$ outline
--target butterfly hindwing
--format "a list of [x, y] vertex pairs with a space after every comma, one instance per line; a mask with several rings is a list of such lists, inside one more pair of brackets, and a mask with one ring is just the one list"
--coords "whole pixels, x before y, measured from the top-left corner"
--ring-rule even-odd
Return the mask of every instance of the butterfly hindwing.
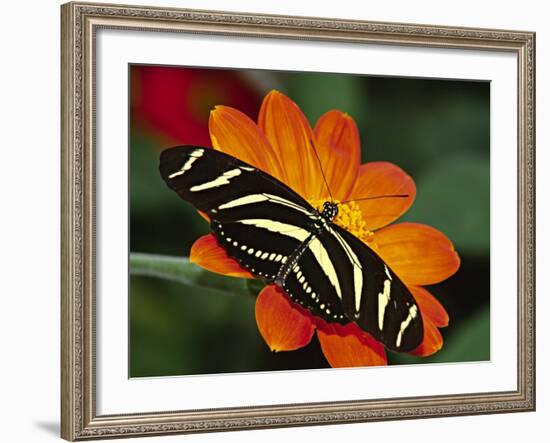
[[334, 322], [346, 325], [350, 321], [343, 310], [340, 281], [336, 273], [337, 262], [332, 259], [318, 236], [312, 236], [305, 246], [303, 251], [291, 270], [282, 287], [293, 301], [308, 309], [315, 315], [330, 323]]
[[262, 227], [261, 221], [266, 219], [244, 219], [242, 221], [255, 220], [258, 225], [254, 225], [241, 222], [221, 222], [213, 221], [211, 225], [212, 230], [221, 245], [230, 257], [234, 258], [244, 268], [269, 283], [273, 283], [281, 266], [289, 260], [289, 254], [300, 246], [300, 241], [295, 238]]

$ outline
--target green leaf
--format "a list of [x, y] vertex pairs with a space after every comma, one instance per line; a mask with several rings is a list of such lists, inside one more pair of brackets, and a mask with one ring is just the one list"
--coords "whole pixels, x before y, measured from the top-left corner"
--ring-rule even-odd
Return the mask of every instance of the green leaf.
[[[418, 357], [406, 354], [388, 353], [388, 359], [391, 364], [437, 363], [482, 361], [488, 361], [490, 358], [490, 309], [487, 307], [480, 310], [471, 317], [464, 320], [447, 336], [445, 335], [443, 347], [440, 351], [433, 355], [428, 357]], [[441, 331], [445, 333], [444, 327]]]
[[365, 111], [365, 101], [362, 95], [362, 76], [347, 76], [339, 74], [313, 73], [302, 73], [299, 75], [291, 75], [287, 77], [286, 85], [283, 87], [283, 91], [296, 102], [307, 117], [313, 126], [318, 118], [326, 112], [332, 109], [338, 109], [349, 114], [356, 119]]
[[430, 79], [383, 77], [367, 77], [366, 82], [367, 89], [364, 98], [367, 103], [366, 111], [356, 119], [361, 132], [361, 141], [363, 149], [363, 161], [388, 161], [397, 164], [416, 180], [421, 173], [432, 167], [434, 161], [459, 153], [488, 156], [490, 143], [490, 90], [488, 82], [454, 81], [445, 81]]
[[442, 361], [485, 361], [490, 359], [490, 309], [487, 307], [478, 312], [468, 320], [450, 336], [440, 353], [438, 358]]
[[458, 154], [433, 163], [432, 167], [417, 179], [417, 199], [412, 207], [402, 220], [419, 222], [428, 224], [442, 231], [454, 244], [459, 253], [465, 253], [482, 255], [488, 253], [490, 242], [490, 170], [489, 159], [484, 157], [470, 154]]
[[160, 175], [158, 168], [160, 152], [167, 147], [154, 139], [140, 134], [133, 134], [131, 142], [130, 192], [130, 205], [133, 215], [137, 215], [146, 216], [152, 212], [170, 209], [171, 205], [175, 198], [174, 193], [167, 188]]
[[140, 253], [130, 253], [130, 274], [136, 276], [146, 276], [169, 280], [177, 282], [193, 287], [197, 287], [211, 289], [215, 290], [226, 295], [245, 295], [256, 294], [251, 291], [246, 279], [224, 276], [210, 272], [190, 262], [187, 257], [179, 257]]
[[130, 377], [219, 373], [263, 369], [261, 357], [258, 357], [258, 349], [266, 348], [266, 353], [270, 354], [257, 329], [254, 314], [255, 301], [253, 297], [236, 297], [220, 296], [221, 292], [217, 290], [194, 286], [189, 286], [164, 279], [134, 276], [130, 280], [131, 295], [130, 300]]

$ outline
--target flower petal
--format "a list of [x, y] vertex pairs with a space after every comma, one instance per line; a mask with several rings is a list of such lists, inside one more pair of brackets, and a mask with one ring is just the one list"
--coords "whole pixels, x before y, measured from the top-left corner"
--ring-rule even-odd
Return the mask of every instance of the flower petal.
[[410, 286], [409, 288], [419, 306], [423, 316], [428, 318], [436, 327], [447, 327], [449, 322], [449, 317], [445, 309], [437, 299], [428, 291], [424, 288], [419, 286]]
[[313, 132], [305, 116], [296, 104], [283, 94], [277, 91], [271, 91], [264, 99], [259, 113], [258, 122], [260, 128], [266, 136], [278, 157], [279, 163], [285, 167], [284, 177], [283, 181], [303, 197], [310, 199], [320, 198], [326, 195], [326, 187], [323, 181], [319, 164], [311, 144], [313, 137]]
[[260, 333], [272, 351], [289, 351], [298, 349], [308, 344], [312, 337], [315, 327], [310, 316], [301, 310], [294, 307], [288, 297], [283, 293], [281, 289], [274, 285], [268, 285], [260, 293], [256, 301], [255, 310], [256, 320]]
[[409, 354], [425, 357], [433, 354], [441, 349], [443, 345], [443, 339], [439, 330], [427, 317], [423, 315], [424, 327], [424, 337], [423, 341], [420, 346], [414, 350]]
[[374, 234], [373, 246], [378, 254], [407, 285], [429, 285], [443, 281], [455, 273], [460, 265], [460, 259], [449, 239], [441, 232], [429, 226], [416, 223], [400, 223], [382, 228]]
[[396, 165], [386, 162], [370, 162], [360, 165], [355, 185], [348, 199], [353, 200], [371, 197], [378, 197], [394, 195], [407, 195], [408, 197], [379, 198], [365, 201], [357, 201], [360, 207], [368, 229], [373, 230], [380, 228], [396, 220], [410, 208], [416, 196], [416, 187], [412, 178]]
[[211, 221], [209, 216], [204, 212], [199, 210], [197, 210], [197, 211], [201, 217], [202, 217], [210, 224]]
[[383, 345], [364, 332], [360, 331], [358, 327], [354, 324], [350, 324], [343, 328], [339, 327], [318, 327], [317, 334], [323, 353], [330, 365], [334, 368], [352, 367], [375, 366], [386, 365], [387, 363], [385, 351]]
[[280, 165], [278, 158], [276, 154], [264, 135], [253, 121], [247, 116], [241, 112], [230, 107], [222, 106], [217, 106], [210, 112], [209, 127], [210, 135], [213, 147], [218, 150], [233, 156], [262, 170], [280, 179], [284, 178], [284, 172]]
[[320, 117], [314, 129], [316, 147], [332, 196], [336, 199], [342, 201], [348, 197], [352, 190], [359, 170], [360, 158], [360, 145], [358, 129], [353, 119], [348, 115], [337, 110], [331, 110]]
[[220, 247], [214, 235], [208, 234], [197, 239], [194, 243], [191, 248], [189, 260], [194, 263], [210, 271], [229, 276], [247, 278], [255, 278], [252, 274], [240, 267], [239, 263], [227, 255], [226, 251]]

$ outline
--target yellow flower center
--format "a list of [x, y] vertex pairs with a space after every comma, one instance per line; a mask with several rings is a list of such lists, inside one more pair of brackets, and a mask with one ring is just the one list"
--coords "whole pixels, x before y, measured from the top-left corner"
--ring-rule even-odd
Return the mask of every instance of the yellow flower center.
[[[374, 241], [374, 232], [369, 230], [361, 212], [359, 205], [355, 202], [340, 203], [337, 199], [333, 202], [338, 205], [338, 213], [333, 222], [366, 243], [372, 248], [376, 248]], [[314, 199], [308, 201], [312, 206], [321, 212], [326, 199]]]

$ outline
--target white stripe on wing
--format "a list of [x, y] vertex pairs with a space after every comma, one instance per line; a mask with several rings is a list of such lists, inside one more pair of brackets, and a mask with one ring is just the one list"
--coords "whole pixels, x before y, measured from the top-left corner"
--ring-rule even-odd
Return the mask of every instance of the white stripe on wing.
[[225, 172], [214, 180], [190, 187], [190, 192], [195, 192], [210, 189], [229, 184], [231, 179], [238, 176], [242, 173], [241, 169], [237, 168], [238, 169], [233, 169]]
[[309, 245], [309, 249], [313, 254], [316, 260], [326, 276], [327, 276], [330, 282], [335, 289], [337, 296], [342, 300], [342, 295], [341, 288], [337, 274], [331, 259], [326, 249], [320, 240], [315, 236], [311, 241]]
[[204, 149], [197, 149], [192, 152], [191, 153], [188, 159], [185, 164], [181, 167], [179, 171], [173, 173], [168, 176], [171, 180], [172, 179], [178, 176], [182, 175], [189, 170], [190, 170], [194, 162], [203, 155], [204, 151]]
[[275, 195], [264, 193], [259, 194], [252, 194], [242, 197], [236, 199], [225, 203], [219, 206], [218, 209], [221, 210], [233, 208], [241, 206], [264, 202], [266, 201], [277, 204], [292, 208], [309, 216], [313, 214], [305, 208], [287, 199]]
[[263, 229], [280, 234], [286, 236], [291, 237], [303, 242], [310, 236], [310, 232], [303, 228], [297, 226], [268, 219], [242, 219], [235, 222], [257, 227]]
[[356, 313], [359, 313], [361, 301], [363, 286], [363, 270], [359, 260], [357, 256], [351, 247], [341, 235], [333, 229], [329, 227], [328, 232], [333, 235], [340, 244], [344, 250], [348, 258], [353, 269], [354, 289], [354, 295], [355, 307]]

